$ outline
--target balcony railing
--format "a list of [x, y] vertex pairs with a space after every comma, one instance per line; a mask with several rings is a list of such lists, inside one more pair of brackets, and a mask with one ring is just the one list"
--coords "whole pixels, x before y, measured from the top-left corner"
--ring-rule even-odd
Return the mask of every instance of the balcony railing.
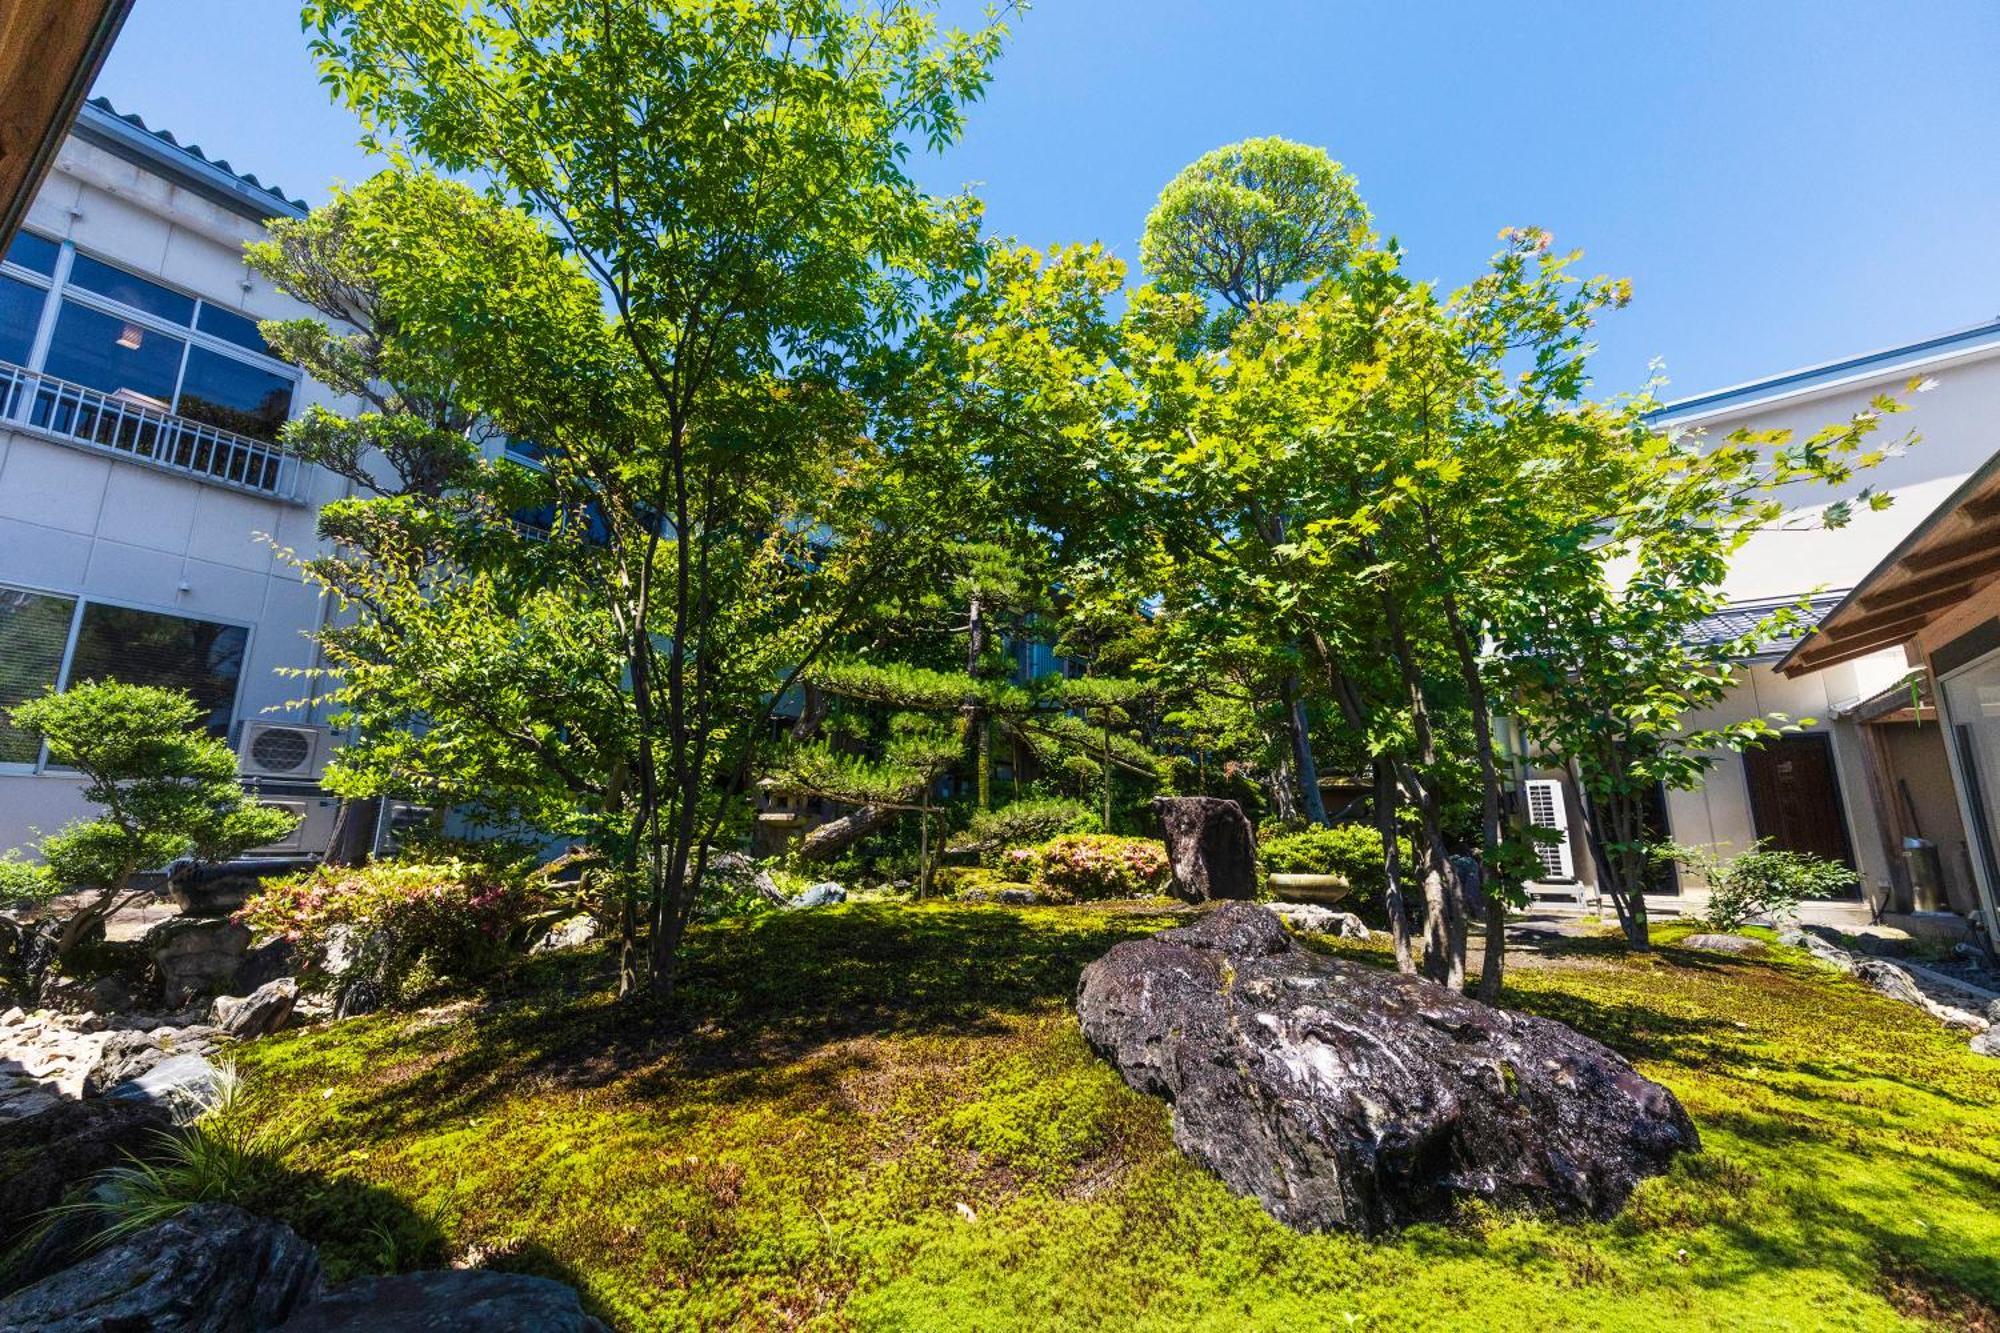
[[163, 470], [257, 494], [289, 500], [297, 497], [297, 463], [274, 444], [134, 403], [116, 396], [0, 361], [0, 423], [63, 441], [118, 452]]

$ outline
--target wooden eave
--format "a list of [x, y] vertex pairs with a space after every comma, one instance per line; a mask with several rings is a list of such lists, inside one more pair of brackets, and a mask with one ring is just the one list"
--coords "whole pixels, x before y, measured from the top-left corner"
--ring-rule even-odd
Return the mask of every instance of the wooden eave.
[[130, 9], [134, 0], [0, 0], [0, 251], [10, 244]]
[[1963, 482], [1956, 492], [1929, 515], [1780, 661], [1777, 668], [1792, 678], [1909, 641], [1932, 622], [2000, 578], [2000, 455], [1996, 455]]

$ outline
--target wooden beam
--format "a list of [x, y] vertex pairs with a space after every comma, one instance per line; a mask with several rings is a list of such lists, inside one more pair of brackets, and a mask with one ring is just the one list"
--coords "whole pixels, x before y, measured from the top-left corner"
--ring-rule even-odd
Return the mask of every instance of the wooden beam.
[[2000, 523], [1935, 546], [1915, 551], [1904, 557], [1900, 563], [1911, 571], [1924, 572], [1975, 557], [2000, 547]]
[[9, 244], [132, 5], [132, 0], [0, 0], [0, 250]]
[[1903, 643], [1931, 620], [1929, 613], [1888, 624], [1875, 632], [1852, 640], [1832, 640], [1818, 634], [1806, 642], [1808, 651], [1803, 652], [1787, 675], [1795, 675], [1831, 664], [1816, 659], [1845, 660], [1876, 649]]
[[2000, 492], [1995, 492], [1966, 501], [1959, 510], [1975, 522], [1982, 522], [2000, 515]]
[[2000, 546], [1995, 546], [1979, 557], [1950, 566], [1878, 591], [1866, 593], [1860, 599], [1861, 605], [1870, 609], [1896, 605], [1948, 589], [1960, 588], [1990, 574], [2000, 571]]
[[1955, 584], [1925, 596], [1896, 601], [1894, 605], [1849, 619], [1837, 620], [1820, 628], [1819, 635], [1830, 640], [1839, 640], [1870, 633], [1882, 627], [1915, 617], [1921, 618], [1923, 614], [1955, 604], [1963, 599], [1963, 589]]

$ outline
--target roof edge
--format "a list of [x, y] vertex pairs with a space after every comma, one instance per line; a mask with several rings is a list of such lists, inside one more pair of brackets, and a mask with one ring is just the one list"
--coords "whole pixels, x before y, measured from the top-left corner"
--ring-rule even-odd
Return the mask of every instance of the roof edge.
[[72, 131], [78, 138], [160, 174], [229, 211], [259, 223], [282, 217], [304, 217], [309, 210], [305, 201], [294, 199], [201, 153], [198, 147], [181, 144], [169, 134], [149, 128], [139, 116], [119, 113], [106, 97], [92, 98], [81, 107]]
[[1745, 407], [1817, 387], [1835, 388], [1844, 381], [1875, 371], [1887, 372], [1904, 360], [1960, 349], [1969, 350], [1987, 340], [2000, 352], [2000, 317], [1988, 321], [1909, 343], [1821, 363], [1668, 402], [1647, 414], [1649, 420], [1661, 425], [1696, 418], [1730, 407]]

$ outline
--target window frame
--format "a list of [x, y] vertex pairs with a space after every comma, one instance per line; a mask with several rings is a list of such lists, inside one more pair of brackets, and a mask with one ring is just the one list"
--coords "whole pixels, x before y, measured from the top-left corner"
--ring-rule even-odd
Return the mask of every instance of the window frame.
[[[258, 626], [254, 620], [226, 616], [194, 615], [185, 610], [120, 598], [96, 596], [82, 591], [69, 591], [8, 580], [4, 586], [10, 589], [37, 595], [72, 599], [72, 613], [56, 675], [55, 688], [59, 694], [68, 690], [86, 608], [97, 605], [244, 630], [243, 667], [237, 678], [235, 693], [231, 700], [224, 738], [231, 742], [242, 718], [243, 684], [250, 676], [250, 665], [257, 641]], [[29, 763], [0, 761], [0, 776], [73, 775], [76, 770], [51, 764], [45, 740], [35, 760]]]
[[[305, 375], [299, 367], [267, 354], [257, 352], [198, 327], [203, 308], [211, 306], [223, 313], [251, 319], [244, 312], [149, 275], [64, 239], [56, 243], [60, 246], [52, 275], [44, 275], [10, 261], [0, 260], [0, 272], [44, 291], [43, 304], [27, 364], [21, 368], [35, 375], [43, 374], [63, 304], [67, 301], [158, 334], [179, 339], [182, 347], [168, 408], [169, 414], [182, 419], [181, 402], [191, 351], [195, 346], [290, 381], [292, 392], [285, 420], [297, 417]], [[78, 255], [129, 274], [134, 278], [190, 298], [194, 303], [188, 324], [182, 325], [71, 283], [74, 258]], [[34, 231], [43, 240], [55, 239]]]

